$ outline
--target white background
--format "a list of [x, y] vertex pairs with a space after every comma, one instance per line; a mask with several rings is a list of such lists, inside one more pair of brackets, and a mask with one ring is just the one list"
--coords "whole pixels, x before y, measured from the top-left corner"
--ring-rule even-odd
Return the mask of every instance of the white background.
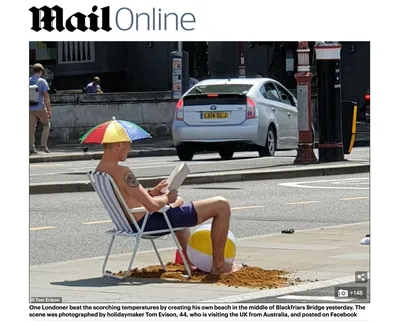
[[[399, 291], [399, 271], [394, 262], [398, 260], [400, 239], [399, 224], [399, 158], [400, 142], [399, 35], [399, 19], [395, 1], [323, 1], [319, 0], [297, 1], [272, 0], [254, 1], [190, 1], [166, 0], [126, 1], [36, 1], [2, 1], [1, 38], [1, 65], [2, 113], [1, 136], [2, 140], [1, 169], [1, 266], [3, 274], [1, 281], [2, 303], [2, 321], [26, 321], [28, 316], [29, 286], [29, 189], [28, 122], [27, 89], [28, 41], [60, 40], [161, 41], [241, 41], [260, 40], [267, 41], [331, 40], [346, 41], [371, 41], [371, 92], [372, 96], [371, 141], [371, 220], [372, 224], [371, 267], [371, 304], [365, 317], [370, 321], [394, 321], [399, 316], [395, 313]], [[41, 32], [37, 33], [31, 30], [31, 14], [28, 9], [33, 5], [37, 7], [60, 5], [66, 16], [77, 12], [90, 13], [92, 5], [111, 7], [111, 32]], [[134, 12], [151, 12], [152, 8], [162, 8], [163, 12], [192, 13], [196, 16], [195, 30], [190, 32], [141, 31], [132, 30], [124, 32], [116, 29], [114, 17], [116, 9], [127, 6]]]

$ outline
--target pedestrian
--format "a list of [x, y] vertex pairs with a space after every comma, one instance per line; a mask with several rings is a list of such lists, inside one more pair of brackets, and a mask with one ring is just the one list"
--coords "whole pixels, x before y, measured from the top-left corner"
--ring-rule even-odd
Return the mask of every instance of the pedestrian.
[[98, 77], [94, 77], [92, 82], [87, 85], [85, 91], [85, 93], [90, 94], [99, 94], [103, 93], [100, 86], [100, 78]]
[[[213, 263], [210, 273], [214, 275], [218, 275], [222, 273], [229, 273], [237, 271], [241, 269], [240, 265], [226, 263], [224, 257], [224, 250], [228, 234], [231, 214], [231, 209], [227, 200], [222, 197], [217, 197], [191, 202], [186, 202], [178, 195], [177, 191], [172, 191], [165, 195], [161, 191], [168, 185], [166, 180], [160, 182], [154, 189], [147, 191], [143, 188], [130, 168], [118, 163], [125, 161], [128, 153], [131, 149], [131, 141], [117, 142], [112, 141], [112, 143], [103, 143], [104, 149], [104, 153], [101, 160], [95, 171], [108, 173], [114, 180], [129, 208], [143, 207], [152, 212], [145, 224], [144, 231], [153, 230], [163, 230], [168, 228], [162, 214], [156, 211], [169, 204], [171, 208], [166, 212], [173, 228], [180, 227], [186, 227], [186, 229], [176, 231], [176, 236], [182, 248], [183, 254], [187, 260], [192, 270], [196, 269], [190, 261], [187, 255], [187, 244], [190, 236], [190, 232], [189, 228], [200, 224], [212, 218], [211, 238], [213, 249]], [[139, 226], [143, 226], [145, 212], [133, 214]], [[132, 224], [133, 229], [136, 227]]]
[[33, 76], [29, 78], [29, 84], [30, 88], [29, 93], [30, 98], [29, 113], [29, 148], [30, 154], [37, 154], [35, 143], [35, 137], [37, 122], [40, 121], [42, 125], [41, 143], [39, 149], [47, 153], [51, 153], [47, 146], [48, 136], [49, 138], [50, 128], [51, 106], [49, 92], [49, 86], [47, 82], [43, 77], [44, 71], [43, 64], [37, 63], [33, 65]]
[[194, 77], [190, 77], [188, 83], [189, 90], [191, 88], [198, 83], [200, 82]]

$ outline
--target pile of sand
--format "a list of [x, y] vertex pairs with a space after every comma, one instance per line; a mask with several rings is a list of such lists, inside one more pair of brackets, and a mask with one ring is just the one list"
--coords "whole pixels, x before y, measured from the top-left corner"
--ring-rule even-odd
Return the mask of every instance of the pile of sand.
[[[274, 288], [283, 287], [293, 283], [288, 276], [290, 273], [283, 270], [266, 270], [256, 267], [245, 266], [237, 272], [215, 276], [209, 274], [201, 271], [194, 271], [190, 279], [185, 278], [186, 272], [184, 266], [179, 264], [169, 263], [166, 266], [166, 271], [163, 271], [160, 265], [147, 267], [140, 269], [136, 268], [131, 271], [129, 277], [136, 278], [147, 278], [168, 279], [181, 280], [186, 282], [218, 284], [233, 287], [238, 287], [257, 288], [261, 289], [266, 288]], [[116, 275], [123, 276], [125, 272], [121, 271]]]

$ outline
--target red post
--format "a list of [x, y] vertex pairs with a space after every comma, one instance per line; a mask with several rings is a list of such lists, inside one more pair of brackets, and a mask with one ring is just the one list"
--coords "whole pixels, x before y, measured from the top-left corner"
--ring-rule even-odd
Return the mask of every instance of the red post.
[[314, 153], [313, 147], [312, 128], [311, 96], [311, 80], [313, 76], [310, 71], [309, 58], [309, 51], [308, 42], [304, 41], [299, 42], [297, 51], [298, 55], [298, 61], [297, 72], [295, 76], [297, 83], [298, 116], [298, 125], [299, 133], [298, 152], [294, 163], [308, 164], [317, 162], [317, 159]]

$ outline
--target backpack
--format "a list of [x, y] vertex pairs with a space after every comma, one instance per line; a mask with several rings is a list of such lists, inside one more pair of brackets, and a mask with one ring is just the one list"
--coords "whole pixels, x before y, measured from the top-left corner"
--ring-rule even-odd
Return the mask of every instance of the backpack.
[[39, 94], [38, 85], [37, 85], [40, 79], [40, 77], [37, 82], [33, 85], [29, 85], [29, 105], [37, 105], [39, 102]]

